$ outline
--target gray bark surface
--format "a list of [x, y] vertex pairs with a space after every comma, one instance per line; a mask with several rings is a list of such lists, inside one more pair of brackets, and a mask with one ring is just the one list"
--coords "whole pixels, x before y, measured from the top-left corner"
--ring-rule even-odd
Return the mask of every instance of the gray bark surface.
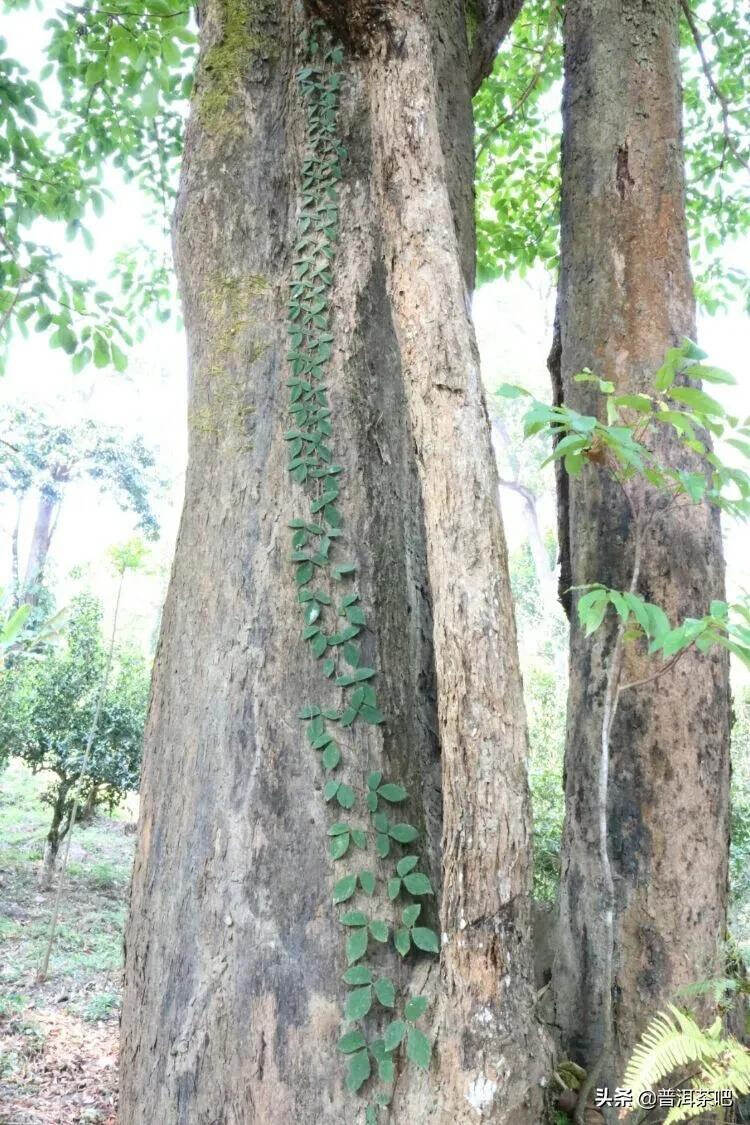
[[[351, 1121], [361, 1115], [360, 1101], [344, 1090], [336, 1049], [345, 994], [343, 940], [330, 899], [332, 883], [346, 871], [328, 860], [322, 780], [295, 715], [303, 703], [340, 703], [301, 642], [287, 521], [307, 510], [287, 471], [286, 301], [305, 130], [295, 84], [301, 11], [296, 5], [207, 0], [201, 11], [201, 54], [175, 221], [175, 243], [189, 347], [189, 451], [185, 503], [158, 651], [145, 745], [140, 823], [126, 943], [126, 981], [122, 1023], [121, 1125]], [[412, 796], [404, 817], [424, 829], [427, 873], [440, 888], [444, 829], [448, 893], [439, 897], [447, 944], [443, 963], [413, 957], [387, 968], [400, 986], [435, 997], [436, 1060], [430, 1075], [398, 1074], [392, 1122], [491, 1121], [533, 1125], [541, 1119], [537, 1079], [547, 1063], [544, 1043], [533, 1026], [528, 934], [528, 803], [523, 775], [524, 724], [497, 490], [467, 302], [473, 266], [468, 56], [460, 5], [434, 0], [428, 21], [397, 6], [358, 54], [347, 54], [339, 135], [350, 153], [343, 178], [333, 300], [334, 355], [329, 380], [336, 459], [347, 468], [340, 503], [361, 597], [375, 630], [364, 641], [365, 663], [379, 669], [378, 696], [389, 722], [354, 736], [360, 786], [373, 768], [406, 785]], [[395, 168], [406, 90], [413, 99], [419, 162]], [[413, 222], [421, 275], [398, 233], [399, 225]], [[466, 542], [469, 517], [483, 522], [475, 545]], [[228, 86], [226, 71], [230, 42], [240, 55]], [[435, 321], [437, 293], [451, 302]], [[414, 196], [424, 192], [420, 214], [411, 214]], [[439, 1000], [448, 987], [448, 1014]]]
[[[644, 5], [638, 0], [576, 0], [566, 6], [562, 223], [562, 258], [555, 343], [550, 362], [556, 399], [582, 412], [595, 413], [599, 399], [573, 376], [585, 367], [614, 382], [621, 393], [644, 390], [669, 347], [696, 333], [685, 221], [678, 38], [678, 2]], [[725, 935], [728, 837], [729, 725], [728, 661], [725, 656], [689, 654], [660, 680], [622, 693], [611, 738], [608, 822], [615, 897], [614, 1050], [600, 1084], [620, 1082], [624, 1062], [648, 1018], [685, 983], [722, 974], [720, 945]], [[596, 1059], [602, 1040], [604, 936], [601, 876], [598, 860], [597, 777], [607, 663], [616, 637], [614, 623], [585, 640], [568, 593], [562, 596], [571, 615], [570, 686], [565, 766], [566, 818], [563, 845], [558, 943], [554, 974], [556, 1015], [567, 1054], [588, 1066]], [[718, 514], [704, 506], [676, 505], [656, 519], [645, 537], [639, 592], [666, 610], [673, 622], [706, 613], [711, 599], [724, 597], [724, 568]], [[627, 588], [632, 570], [632, 521], [623, 496], [590, 465], [577, 480], [558, 477], [562, 589], [598, 580], [617, 589]], [[657, 668], [639, 647], [628, 646], [622, 682], [641, 678]], [[666, 442], [660, 453], [674, 463], [674, 452]]]

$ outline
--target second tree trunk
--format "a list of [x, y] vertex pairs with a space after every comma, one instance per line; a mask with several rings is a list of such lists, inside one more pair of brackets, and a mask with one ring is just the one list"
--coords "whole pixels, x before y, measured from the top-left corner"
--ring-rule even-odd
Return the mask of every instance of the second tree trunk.
[[[647, 389], [668, 348], [696, 335], [685, 221], [677, 0], [646, 6], [638, 0], [573, 0], [566, 6], [561, 279], [556, 344], [550, 362], [557, 401], [587, 414], [599, 406], [590, 384], [575, 383], [574, 375], [587, 367], [625, 393]], [[622, 1067], [647, 1018], [687, 982], [716, 975], [724, 933], [727, 890], [729, 701], [727, 658], [690, 653], [660, 680], [623, 693], [612, 734], [608, 810], [609, 852], [614, 878], [615, 969], [612, 995], [615, 1043], [601, 1082], [622, 1079]], [[578, 479], [559, 478], [562, 591], [571, 615], [570, 688], [565, 765], [566, 817], [562, 858], [559, 943], [555, 972], [557, 1018], [568, 1054], [589, 1066], [597, 1058], [602, 1040], [605, 933], [598, 848], [597, 778], [606, 670], [614, 639], [613, 625], [587, 640], [578, 624], [569, 588], [598, 581], [620, 590], [627, 587], [633, 567], [632, 520], [623, 496], [590, 465]], [[674, 623], [707, 612], [710, 599], [724, 597], [724, 570], [718, 514], [700, 505], [674, 508], [654, 522], [644, 541], [640, 594], [664, 608]], [[636, 679], [655, 669], [644, 657], [631, 654], [624, 679]]]

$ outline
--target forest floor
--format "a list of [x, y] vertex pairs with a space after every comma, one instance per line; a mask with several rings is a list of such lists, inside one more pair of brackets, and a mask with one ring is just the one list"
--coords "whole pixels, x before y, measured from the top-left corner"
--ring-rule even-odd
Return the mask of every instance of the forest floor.
[[72, 842], [65, 893], [47, 981], [37, 984], [36, 974], [45, 946], [54, 892], [40, 893], [36, 885], [50, 810], [39, 799], [46, 783], [14, 761], [0, 777], [0, 1125], [114, 1125], [116, 1117], [118, 1024], [121, 994], [123, 928], [135, 837], [135, 798], [112, 816], [97, 816], [90, 825], [77, 827]]

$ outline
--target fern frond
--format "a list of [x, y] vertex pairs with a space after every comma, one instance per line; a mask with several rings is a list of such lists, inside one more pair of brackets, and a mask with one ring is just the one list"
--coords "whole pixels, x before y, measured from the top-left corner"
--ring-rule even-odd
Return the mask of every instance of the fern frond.
[[677, 1125], [682, 1122], [695, 1118], [706, 1113], [706, 1108], [695, 1105], [674, 1106], [669, 1112], [664, 1120], [664, 1125]]
[[673, 1005], [668, 1005], [668, 1010], [660, 1012], [652, 1019], [632, 1055], [627, 1067], [624, 1079], [625, 1085], [631, 1089], [635, 1103], [640, 1095], [677, 1069], [691, 1064], [718, 1058], [721, 1054], [721, 1042], [702, 1031], [692, 1018], [681, 1011]]
[[732, 1089], [737, 1096], [744, 1096], [750, 1093], [750, 1052], [736, 1040], [728, 1039], [721, 1044], [724, 1049], [722, 1056], [716, 1063], [708, 1063], [704, 1066], [705, 1082], [701, 1082], [701, 1087], [711, 1090]]
[[[731, 1090], [737, 1098], [750, 1093], [750, 1051], [733, 1039], [725, 1039], [718, 1042], [722, 1052], [719, 1060], [705, 1062], [699, 1075], [693, 1082], [693, 1088], [709, 1092]], [[705, 1108], [696, 1104], [672, 1108], [665, 1119], [665, 1125], [674, 1125], [695, 1118], [705, 1112]]]
[[712, 995], [716, 1003], [720, 1003], [728, 994], [740, 991], [740, 982], [735, 978], [724, 978], [708, 979], [685, 985], [679, 990], [678, 995], [687, 998], [697, 998], [707, 995]]

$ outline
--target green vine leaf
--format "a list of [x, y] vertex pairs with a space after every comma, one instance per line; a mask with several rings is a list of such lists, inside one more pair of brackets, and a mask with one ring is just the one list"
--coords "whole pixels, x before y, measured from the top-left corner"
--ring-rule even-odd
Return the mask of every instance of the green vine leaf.
[[375, 982], [374, 988], [376, 997], [381, 1005], [388, 1008], [393, 1008], [395, 1005], [395, 987], [391, 981], [387, 978], [381, 978]]
[[385, 921], [375, 920], [370, 922], [369, 927], [371, 935], [379, 942], [384, 943], [388, 941], [389, 931], [388, 925]]
[[376, 675], [376, 670], [368, 667], [357, 667], [350, 673], [337, 677], [335, 683], [339, 686], [345, 687], [371, 678]]
[[353, 875], [346, 875], [334, 885], [333, 892], [333, 901], [335, 905], [346, 901], [354, 895], [356, 888], [356, 877]]
[[359, 882], [363, 891], [371, 897], [375, 891], [375, 878], [374, 874], [368, 871], [363, 871], [359, 873]]
[[[378, 1075], [381, 1082], [389, 1084], [394, 1081], [395, 1073], [395, 1068], [393, 1060], [389, 1058], [378, 1059]], [[383, 1104], [387, 1104], [386, 1100]]]
[[372, 986], [368, 985], [361, 988], [355, 988], [348, 995], [345, 1015], [347, 1019], [353, 1021], [359, 1021], [368, 1013], [372, 1005], [373, 993]]
[[419, 917], [422, 908], [420, 904], [412, 904], [404, 909], [402, 916], [402, 920], [404, 925], [411, 928]]
[[360, 927], [368, 925], [368, 920], [362, 912], [358, 911], [350, 911], [341, 916], [340, 921], [343, 926]]
[[340, 762], [341, 758], [341, 753], [337, 744], [333, 741], [328, 744], [323, 754], [321, 760], [325, 769], [329, 771], [335, 769]]
[[340, 579], [353, 574], [356, 572], [356, 568], [355, 564], [347, 563], [345, 564], [341, 564], [333, 568], [332, 573], [332, 577], [335, 579]]
[[354, 790], [348, 785], [341, 783], [338, 787], [335, 795], [337, 801], [341, 807], [348, 810], [352, 808], [355, 802], [356, 796]]
[[377, 792], [381, 798], [391, 803], [399, 803], [405, 801], [408, 796], [406, 789], [402, 786], [393, 783], [389, 783], [378, 787]]
[[366, 953], [368, 944], [368, 930], [366, 926], [356, 930], [347, 938], [346, 945], [346, 951], [347, 963], [351, 965], [361, 958]]
[[386, 1052], [391, 1052], [398, 1048], [402, 1041], [406, 1032], [406, 1024], [401, 1020], [398, 1019], [391, 1022], [386, 1028], [384, 1034], [384, 1044]]
[[349, 825], [344, 822], [336, 822], [329, 827], [327, 834], [330, 836], [335, 836], [351, 831]]
[[424, 927], [414, 927], [411, 932], [412, 939], [417, 947], [424, 951], [439, 954], [439, 940], [437, 934], [431, 929]]
[[403, 877], [414, 869], [419, 861], [419, 857], [415, 855], [408, 855], [403, 857], [396, 865], [396, 870], [398, 875]]
[[348, 833], [331, 837], [329, 848], [331, 858], [335, 861], [343, 857], [349, 849], [350, 837]]
[[357, 1029], [349, 1032], [342, 1036], [338, 1041], [337, 1046], [338, 1050], [345, 1054], [348, 1054], [365, 1046], [365, 1040], [361, 1031]]
[[359, 715], [366, 723], [373, 725], [377, 725], [385, 722], [385, 718], [381, 711], [375, 706], [364, 704], [359, 708]]
[[413, 895], [430, 895], [434, 894], [433, 888], [429, 879], [424, 873], [417, 872], [405, 876], [403, 880], [404, 885], [409, 893]]
[[399, 954], [404, 957], [408, 954], [411, 946], [411, 939], [410, 932], [407, 928], [403, 927], [396, 930], [394, 934], [394, 945]]
[[407, 1019], [413, 1022], [420, 1018], [426, 1010], [428, 1005], [428, 1001], [426, 997], [420, 996], [412, 996], [405, 1006], [404, 1013]]
[[363, 1050], [351, 1056], [346, 1082], [348, 1089], [352, 1092], [356, 1093], [367, 1079], [370, 1077], [371, 1069], [369, 1054], [367, 1050]]
[[371, 984], [373, 979], [372, 971], [364, 965], [355, 965], [343, 974], [343, 980], [350, 985], [362, 985]]
[[335, 780], [330, 780], [325, 783], [323, 790], [324, 799], [329, 802], [336, 796], [341, 783]]
[[389, 835], [394, 839], [400, 843], [409, 843], [418, 838], [419, 834], [418, 830], [412, 825], [405, 823], [400, 823], [392, 826], [389, 831]]
[[408, 1032], [407, 1043], [407, 1057], [417, 1065], [421, 1069], [425, 1071], [429, 1069], [431, 1054], [431, 1042], [423, 1032], [417, 1028], [411, 1027]]

